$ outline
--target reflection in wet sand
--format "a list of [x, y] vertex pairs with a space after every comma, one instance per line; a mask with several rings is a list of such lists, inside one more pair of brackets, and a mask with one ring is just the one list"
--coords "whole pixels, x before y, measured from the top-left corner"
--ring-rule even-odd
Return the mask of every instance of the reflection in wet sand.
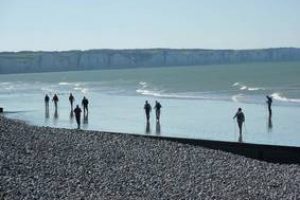
[[272, 117], [270, 116], [268, 120], [268, 132], [271, 132], [273, 128]]
[[151, 132], [150, 126], [150, 122], [148, 121], [146, 124], [146, 128], [145, 133], [148, 134]]
[[86, 114], [88, 113], [84, 114], [83, 119], [83, 128], [86, 129], [88, 128], [88, 114]]
[[159, 135], [161, 134], [161, 128], [160, 123], [158, 120], [156, 123], [156, 134]]

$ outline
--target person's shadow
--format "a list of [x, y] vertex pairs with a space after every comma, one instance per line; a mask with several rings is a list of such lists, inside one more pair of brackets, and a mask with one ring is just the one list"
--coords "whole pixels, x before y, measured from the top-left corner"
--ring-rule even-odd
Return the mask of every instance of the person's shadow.
[[159, 135], [161, 134], [161, 126], [159, 121], [157, 121], [156, 124], [156, 134]]
[[146, 132], [146, 134], [150, 134], [151, 130], [150, 127], [150, 123], [149, 120], [146, 124], [145, 134]]

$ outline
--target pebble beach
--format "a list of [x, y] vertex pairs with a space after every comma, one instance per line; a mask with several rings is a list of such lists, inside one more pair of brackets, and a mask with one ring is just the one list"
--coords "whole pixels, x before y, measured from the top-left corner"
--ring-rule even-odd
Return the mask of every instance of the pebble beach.
[[13, 199], [70, 199], [74, 200], [89, 199], [244, 199], [300, 199], [300, 166], [295, 164], [276, 164], [252, 159], [226, 152], [165, 140], [119, 133], [108, 133], [104, 132], [31, 126], [21, 121], [13, 120], [0, 116], [0, 200]]

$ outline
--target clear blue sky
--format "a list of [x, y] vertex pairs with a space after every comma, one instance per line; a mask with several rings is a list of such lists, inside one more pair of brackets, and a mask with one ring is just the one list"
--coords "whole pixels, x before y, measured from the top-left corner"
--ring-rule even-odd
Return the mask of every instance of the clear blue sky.
[[58, 50], [111, 48], [115, 49], [122, 48], [154, 48], [158, 47], [181, 48], [237, 49], [280, 47], [300, 47], [300, 0], [0, 0], [0, 51], [41, 50]]

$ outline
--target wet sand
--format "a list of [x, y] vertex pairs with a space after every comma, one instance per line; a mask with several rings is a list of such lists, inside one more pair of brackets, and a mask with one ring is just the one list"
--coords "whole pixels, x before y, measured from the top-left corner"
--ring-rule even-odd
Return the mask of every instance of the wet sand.
[[71, 129], [64, 129], [30, 126], [23, 122], [0, 117], [0, 197], [7, 199], [300, 199], [300, 165], [275, 164], [259, 161], [233, 154], [175, 142], [117, 133], [109, 133]]

